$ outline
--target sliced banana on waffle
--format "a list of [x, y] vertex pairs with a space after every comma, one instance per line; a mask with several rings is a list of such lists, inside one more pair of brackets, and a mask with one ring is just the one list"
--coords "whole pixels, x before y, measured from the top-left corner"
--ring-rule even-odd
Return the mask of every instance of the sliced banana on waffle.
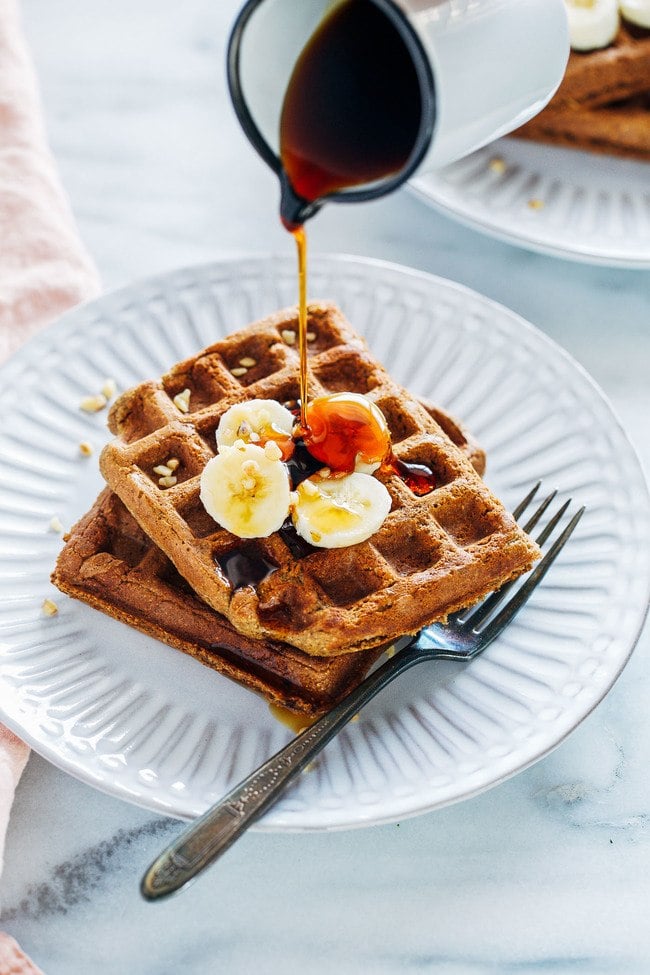
[[241, 439], [246, 443], [262, 444], [269, 440], [290, 440], [295, 419], [291, 412], [275, 400], [255, 399], [233, 405], [221, 417], [216, 433], [217, 447], [231, 446]]
[[365, 473], [354, 473], [343, 476], [323, 478], [317, 474], [298, 485], [292, 510], [292, 517], [297, 533], [312, 545], [325, 548], [340, 548], [364, 541], [376, 532], [381, 526], [391, 508], [391, 497], [385, 486], [375, 478]]
[[623, 15], [627, 20], [643, 28], [650, 29], [650, 0], [620, 0], [620, 8]]
[[267, 537], [280, 528], [289, 513], [290, 497], [290, 483], [287, 467], [282, 463], [280, 449], [271, 441], [264, 448], [238, 439], [233, 446], [224, 445], [220, 448], [219, 453], [206, 464], [200, 479], [200, 496], [205, 509], [218, 524], [240, 538], [254, 538]]
[[619, 28], [619, 9], [618, 0], [566, 0], [570, 42], [572, 48], [577, 51], [588, 51], [606, 47], [613, 41]]

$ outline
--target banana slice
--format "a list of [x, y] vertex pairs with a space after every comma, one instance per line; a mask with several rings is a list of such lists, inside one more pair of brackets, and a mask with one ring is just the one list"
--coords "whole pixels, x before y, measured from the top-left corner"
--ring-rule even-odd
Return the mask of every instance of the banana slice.
[[268, 440], [284, 441], [290, 439], [295, 420], [290, 411], [274, 400], [254, 399], [249, 401], [233, 405], [222, 416], [216, 432], [217, 446], [233, 446], [237, 440], [262, 444]]
[[613, 41], [619, 27], [619, 17], [618, 0], [566, 0], [568, 19], [570, 43], [572, 48], [577, 51], [586, 51], [606, 47]]
[[650, 29], [650, 0], [620, 0], [620, 10], [625, 19], [635, 24], [644, 28]]
[[239, 440], [236, 446], [223, 446], [217, 455], [207, 463], [202, 473], [200, 483], [200, 498], [206, 510], [222, 527], [241, 538], [267, 537], [280, 528], [289, 512], [290, 496], [290, 483], [287, 469], [280, 459], [280, 452], [275, 443], [268, 443], [265, 448], [252, 444], [246, 444]]
[[317, 474], [299, 484], [296, 492], [297, 498], [292, 511], [292, 517], [297, 533], [314, 546], [326, 548], [340, 548], [364, 541], [379, 529], [391, 508], [391, 497], [385, 486], [377, 479], [367, 474], [355, 472], [341, 477], [322, 478]]

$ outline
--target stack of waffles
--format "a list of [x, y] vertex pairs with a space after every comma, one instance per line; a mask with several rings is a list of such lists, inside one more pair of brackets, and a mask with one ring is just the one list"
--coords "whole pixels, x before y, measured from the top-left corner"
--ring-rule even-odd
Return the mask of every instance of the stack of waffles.
[[555, 96], [544, 110], [513, 134], [522, 138], [595, 152], [650, 161], [650, 30], [622, 20], [615, 40], [606, 48], [586, 52], [572, 51], [563, 81]]
[[[320, 302], [309, 306], [309, 396], [345, 391], [362, 393], [379, 407], [387, 420], [397, 458], [426, 466], [434, 474], [435, 488], [418, 498], [395, 472], [377, 472], [391, 494], [392, 508], [381, 528], [365, 542], [339, 549], [317, 549], [302, 540], [289, 522], [267, 538], [242, 540], [226, 531], [206, 513], [199, 496], [201, 471], [217, 451], [215, 433], [221, 417], [231, 405], [256, 398], [294, 404], [299, 393], [296, 309], [280, 312], [220, 340], [155, 381], [145, 382], [120, 396], [110, 412], [109, 426], [115, 438], [103, 451], [100, 464], [107, 486], [90, 510], [70, 532], [52, 578], [63, 591], [231, 676], [283, 708], [314, 715], [328, 708], [360, 681], [381, 653], [398, 638], [475, 601], [530, 567], [539, 551], [483, 483], [484, 454], [452, 417], [397, 385], [334, 305]], [[236, 579], [227, 569], [236, 564]]]

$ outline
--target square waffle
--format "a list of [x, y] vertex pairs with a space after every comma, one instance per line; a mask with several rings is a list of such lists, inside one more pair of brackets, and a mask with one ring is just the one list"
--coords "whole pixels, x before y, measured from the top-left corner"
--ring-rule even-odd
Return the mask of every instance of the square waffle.
[[271, 640], [257, 641], [238, 633], [225, 618], [198, 599], [167, 557], [159, 550], [137, 524], [116, 495], [106, 488], [86, 515], [73, 527], [59, 556], [52, 580], [60, 590], [125, 623], [187, 654], [266, 697], [272, 703], [297, 713], [316, 714], [331, 707], [360, 681], [380, 654], [380, 649], [325, 658], [307, 655], [293, 647]]
[[557, 92], [545, 109], [512, 135], [519, 137], [569, 147], [645, 160], [650, 160], [650, 30], [623, 22], [613, 43], [604, 49], [585, 52], [571, 51], [563, 80]]
[[[51, 580], [63, 592], [183, 652], [262, 695], [272, 703], [293, 712], [313, 715], [330, 708], [358, 684], [381, 653], [381, 648], [329, 657], [310, 656], [288, 645], [272, 640], [255, 640], [238, 633], [225, 618], [200, 601], [163, 552], [154, 545], [114, 493], [106, 487], [93, 506], [68, 533]], [[479, 474], [484, 473], [485, 453], [452, 417], [428, 402], [425, 406], [468, 458]]]
[[548, 106], [554, 109], [569, 107], [594, 108], [618, 102], [625, 99], [650, 92], [650, 30], [622, 21], [617, 34], [610, 46], [598, 50], [584, 51], [571, 51], [562, 83]]
[[650, 94], [613, 105], [590, 109], [567, 108], [555, 110], [547, 114], [543, 113], [531, 122], [525, 133], [518, 134], [529, 139], [568, 148], [582, 149], [588, 151], [650, 162]]
[[[224, 530], [205, 512], [199, 497], [201, 471], [216, 452], [215, 432], [221, 416], [232, 404], [255, 398], [295, 401], [298, 396], [297, 310], [281, 311], [225, 338], [173, 368], [158, 382], [146, 382], [119, 397], [110, 412], [109, 425], [116, 438], [103, 450], [100, 465], [107, 482], [146, 533], [168, 557], [199, 598], [228, 619], [237, 631], [254, 639], [279, 641], [320, 657], [383, 646], [474, 601], [529, 568], [539, 553], [426, 407], [394, 382], [334, 305], [319, 303], [309, 305], [309, 392], [313, 396], [349, 391], [364, 394], [382, 410], [389, 426], [394, 453], [400, 460], [426, 465], [435, 475], [436, 489], [418, 498], [396, 474], [380, 474], [392, 498], [392, 508], [381, 529], [367, 541], [342, 549], [317, 549], [303, 542], [290, 525], [264, 539], [243, 541]], [[234, 555], [250, 567], [267, 567], [257, 582], [233, 587], [222, 568]], [[180, 461], [172, 486], [161, 487], [156, 470], [172, 456]]]

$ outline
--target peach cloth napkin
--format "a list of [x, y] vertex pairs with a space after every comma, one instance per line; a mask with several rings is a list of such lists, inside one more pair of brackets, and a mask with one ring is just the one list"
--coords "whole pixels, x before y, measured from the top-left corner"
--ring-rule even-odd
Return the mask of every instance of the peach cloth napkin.
[[[100, 290], [98, 276], [78, 237], [72, 213], [47, 144], [35, 74], [25, 46], [16, 0], [0, 0], [0, 363], [29, 337], [68, 308], [97, 294]], [[6, 830], [15, 789], [28, 757], [28, 747], [0, 724], [0, 867], [1, 871]], [[39, 971], [10, 936], [0, 932], [0, 975], [33, 975]]]

